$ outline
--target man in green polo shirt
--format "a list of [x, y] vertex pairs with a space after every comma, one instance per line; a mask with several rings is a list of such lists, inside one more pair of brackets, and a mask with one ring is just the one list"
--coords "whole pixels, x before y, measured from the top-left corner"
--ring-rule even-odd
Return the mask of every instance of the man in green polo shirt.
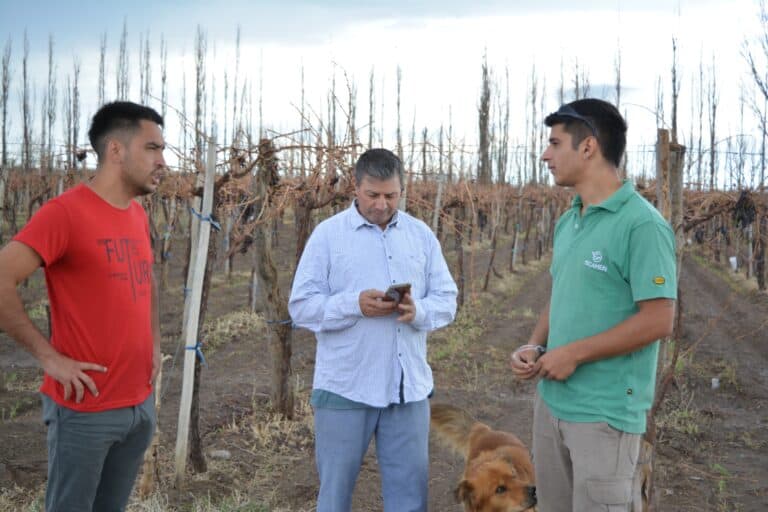
[[677, 284], [673, 231], [657, 210], [637, 193], [630, 182], [621, 180], [617, 170], [626, 145], [626, 123], [614, 106], [600, 99], [583, 99], [564, 105], [544, 120], [550, 130], [549, 145], [542, 155], [557, 185], [573, 188], [577, 194], [570, 209], [557, 222], [551, 267], [552, 287], [550, 302], [542, 312], [527, 345], [513, 354], [511, 364], [514, 375], [522, 379], [540, 378], [534, 414], [533, 450], [539, 512], [629, 510], [633, 478], [648, 412], [653, 400], [659, 339], [672, 333]]

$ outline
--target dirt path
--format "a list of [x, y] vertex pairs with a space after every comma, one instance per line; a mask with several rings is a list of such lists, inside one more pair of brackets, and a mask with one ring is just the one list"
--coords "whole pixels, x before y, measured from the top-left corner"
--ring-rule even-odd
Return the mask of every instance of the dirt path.
[[[768, 330], [768, 301], [766, 297], [735, 292], [722, 278], [690, 260], [683, 268], [682, 283], [686, 318], [683, 347], [700, 340], [694, 353], [681, 361], [681, 372], [659, 417], [660, 435], [657, 483], [661, 511], [725, 510], [764, 511], [768, 502]], [[296, 422], [284, 422], [268, 414], [269, 358], [261, 326], [242, 326], [234, 323], [222, 328], [223, 344], [207, 353], [209, 368], [203, 372], [202, 425], [205, 450], [228, 450], [229, 459], [208, 458], [208, 473], [191, 476], [185, 490], [171, 490], [181, 358], [177, 358], [177, 366], [166, 365], [166, 400], [160, 415], [163, 432], [161, 456], [162, 490], [169, 505], [183, 507], [208, 493], [215, 498], [243, 492], [253, 502], [272, 504], [262, 510], [298, 512], [312, 510], [318, 483], [314, 466], [311, 411], [306, 407], [314, 360], [314, 339], [308, 332], [294, 332], [294, 381], [298, 390]], [[430, 341], [430, 356], [436, 383], [434, 401], [457, 404], [495, 428], [514, 432], [530, 446], [534, 385], [513, 380], [507, 366], [510, 350], [526, 341], [549, 294], [550, 282], [545, 262], [527, 266], [513, 279], [492, 279], [491, 291], [481, 295], [479, 306], [467, 307], [454, 328], [435, 332]], [[39, 371], [4, 336], [0, 336], [0, 362], [9, 388], [0, 394], [5, 416], [0, 424], [0, 489], [9, 489], [15, 484], [39, 491], [45, 476], [45, 432], [39, 418], [39, 400], [31, 385]], [[463, 467], [463, 461], [441, 445], [431, 444], [430, 510], [436, 512], [461, 511], [452, 496]], [[354, 498], [353, 511], [381, 511], [380, 484], [372, 448], [363, 466]], [[240, 276], [232, 286], [220, 283], [211, 305], [211, 318], [228, 318], [235, 304], [245, 303], [247, 277]], [[181, 303], [177, 289], [164, 296], [164, 326], [178, 326]], [[174, 353], [178, 333], [169, 328], [164, 352]], [[720, 388], [711, 390], [711, 378], [720, 378]], [[484, 271], [483, 261], [477, 261], [478, 272]]]
[[[731, 510], [761, 512], [768, 510], [768, 325], [768, 297], [734, 290], [728, 282], [691, 258], [687, 258], [681, 276], [684, 317], [683, 348], [697, 344], [691, 356], [681, 362], [682, 371], [661, 412], [659, 487], [661, 509], [670, 511]], [[719, 379], [719, 388], [712, 389], [712, 378]]]
[[[433, 402], [447, 402], [461, 407], [469, 411], [478, 419], [497, 429], [514, 433], [530, 447], [534, 395], [535, 387], [533, 383], [522, 383], [513, 379], [508, 367], [508, 358], [514, 348], [526, 342], [535, 324], [538, 314], [549, 298], [550, 280], [546, 265], [541, 265], [522, 277], [515, 294], [511, 298], [502, 293], [494, 296], [500, 300], [495, 304], [490, 305], [485, 327], [486, 331], [478, 341], [467, 349], [463, 361], [458, 362], [458, 368], [452, 368], [439, 362], [432, 363], [437, 387]], [[453, 491], [460, 478], [464, 464], [462, 460], [444, 447], [433, 442], [431, 448], [430, 511], [463, 510], [454, 502]], [[464, 380], [459, 377], [462, 371], [465, 376]]]

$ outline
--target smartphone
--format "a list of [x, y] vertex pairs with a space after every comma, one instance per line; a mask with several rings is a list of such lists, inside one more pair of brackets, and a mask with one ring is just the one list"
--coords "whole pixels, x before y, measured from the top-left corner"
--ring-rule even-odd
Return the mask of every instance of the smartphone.
[[394, 301], [399, 304], [402, 300], [405, 294], [410, 292], [411, 288], [411, 284], [409, 283], [392, 284], [385, 292], [386, 298], [383, 300]]

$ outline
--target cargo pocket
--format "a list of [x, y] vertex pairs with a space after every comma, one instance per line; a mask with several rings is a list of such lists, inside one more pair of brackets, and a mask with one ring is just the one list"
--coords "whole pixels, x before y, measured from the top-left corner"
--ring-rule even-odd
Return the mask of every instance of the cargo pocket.
[[594, 478], [586, 480], [587, 493], [590, 499], [596, 503], [605, 506], [604, 510], [610, 512], [616, 512], [627, 511], [631, 500], [632, 483], [633, 479], [625, 477], [618, 477], [616, 478]]

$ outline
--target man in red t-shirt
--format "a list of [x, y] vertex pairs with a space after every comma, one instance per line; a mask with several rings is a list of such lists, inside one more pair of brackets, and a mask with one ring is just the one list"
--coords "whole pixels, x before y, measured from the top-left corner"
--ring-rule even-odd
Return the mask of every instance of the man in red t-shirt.
[[[99, 158], [96, 174], [88, 183], [78, 185], [45, 204], [0, 253], [0, 328], [34, 355], [45, 372], [42, 386], [43, 418], [48, 428], [48, 483], [46, 493], [46, 511], [114, 511], [124, 510], [156, 423], [152, 390], [160, 365], [160, 342], [159, 321], [147, 217], [136, 197], [153, 192], [165, 170], [162, 117], [151, 108], [128, 102], [113, 102], [102, 107], [93, 118], [88, 137]], [[42, 265], [44, 269], [51, 311], [51, 331], [50, 342], [34, 325], [25, 311], [16, 287]]]

